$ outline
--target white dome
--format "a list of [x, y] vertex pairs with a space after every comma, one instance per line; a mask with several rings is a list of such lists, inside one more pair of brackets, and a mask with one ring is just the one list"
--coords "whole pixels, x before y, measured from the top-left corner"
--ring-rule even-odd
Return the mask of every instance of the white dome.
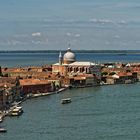
[[68, 48], [68, 50], [64, 55], [63, 59], [67, 61], [75, 61], [76, 57], [75, 59], [75, 54], [72, 52], [70, 48]]

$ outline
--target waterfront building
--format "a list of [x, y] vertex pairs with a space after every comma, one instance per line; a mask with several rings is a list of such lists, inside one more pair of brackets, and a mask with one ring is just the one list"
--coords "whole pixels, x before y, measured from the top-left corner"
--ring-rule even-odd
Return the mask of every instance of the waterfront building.
[[119, 63], [115, 65], [113, 66], [115, 67], [105, 67], [107, 66], [102, 67], [102, 80], [104, 83], [111, 84], [120, 84], [133, 83], [138, 81], [139, 77], [140, 70], [139, 65], [138, 63], [137, 66], [135, 62], [135, 64], [128, 63], [128, 64]]
[[[93, 81], [90, 83], [94, 84], [93, 83], [98, 80], [94, 80], [96, 79], [100, 80], [101, 78], [101, 66], [98, 64], [92, 62], [86, 61], [78, 61], [77, 62], [75, 53], [72, 52], [70, 48], [69, 47], [67, 51], [63, 56], [63, 58], [61, 53], [60, 51], [59, 58], [59, 63], [56, 63], [52, 65], [52, 73], [56, 74], [60, 74], [62, 76], [69, 77], [66, 79], [69, 79], [71, 81], [79, 81], [79, 83], [85, 83], [86, 85], [87, 81]], [[91, 80], [89, 80], [89, 79], [90, 76], [90, 79], [93, 79]], [[85, 77], [83, 78], [80, 77]], [[77, 79], [79, 80], [76, 80]], [[68, 80], [67, 81], [68, 83]]]
[[32, 79], [21, 79], [19, 80], [21, 88], [21, 92], [26, 96], [28, 94], [45, 93], [53, 91], [52, 86], [52, 82], [50, 82], [47, 80]]
[[100, 83], [100, 79], [98, 79], [95, 75], [91, 74], [81, 74], [81, 75], [65, 77], [62, 81], [63, 85], [65, 85], [69, 86], [69, 85], [73, 87], [78, 87], [93, 86], [101, 84]]
[[0, 93], [0, 110], [5, 110], [9, 109], [10, 106], [13, 101], [13, 95], [11, 91], [11, 88], [6, 85], [5, 85], [1, 88]]
[[106, 77], [106, 83], [109, 84], [128, 84], [132, 83], [137, 82], [137, 73], [130, 73], [132, 72], [125, 73], [127, 72], [123, 73], [125, 72], [121, 72], [113, 75], [110, 75]]
[[9, 107], [14, 101], [19, 101], [21, 99], [20, 88], [18, 80], [18, 78], [12, 77], [1, 77], [0, 80], [0, 90], [1, 88], [0, 95], [0, 106], [5, 109]]

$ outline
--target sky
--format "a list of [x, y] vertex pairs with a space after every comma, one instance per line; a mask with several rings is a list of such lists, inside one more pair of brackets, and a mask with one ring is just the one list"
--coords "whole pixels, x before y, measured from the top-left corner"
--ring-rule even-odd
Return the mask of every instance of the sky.
[[83, 49], [84, 50], [138, 50], [140, 45], [140, 1], [136, 0], [0, 0], [0, 50], [64, 50], [70, 47], [73, 49], [79, 50]]

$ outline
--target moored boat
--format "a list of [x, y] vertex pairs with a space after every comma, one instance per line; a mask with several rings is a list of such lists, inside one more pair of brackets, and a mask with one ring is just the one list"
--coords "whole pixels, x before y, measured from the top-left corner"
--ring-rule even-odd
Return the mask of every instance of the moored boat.
[[0, 116], [0, 123], [4, 121], [3, 120]]
[[0, 123], [4, 122], [3, 121], [3, 117], [5, 116], [1, 115], [0, 116]]
[[16, 106], [11, 112], [11, 116], [18, 116], [22, 114], [23, 112], [23, 110], [21, 106]]

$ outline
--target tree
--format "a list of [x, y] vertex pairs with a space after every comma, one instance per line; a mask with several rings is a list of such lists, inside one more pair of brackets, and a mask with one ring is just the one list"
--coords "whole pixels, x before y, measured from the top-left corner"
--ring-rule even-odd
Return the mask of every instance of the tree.
[[101, 75], [104, 76], [108, 75], [108, 72], [102, 72]]
[[112, 72], [108, 75], [113, 75], [117, 73], [114, 72]]

